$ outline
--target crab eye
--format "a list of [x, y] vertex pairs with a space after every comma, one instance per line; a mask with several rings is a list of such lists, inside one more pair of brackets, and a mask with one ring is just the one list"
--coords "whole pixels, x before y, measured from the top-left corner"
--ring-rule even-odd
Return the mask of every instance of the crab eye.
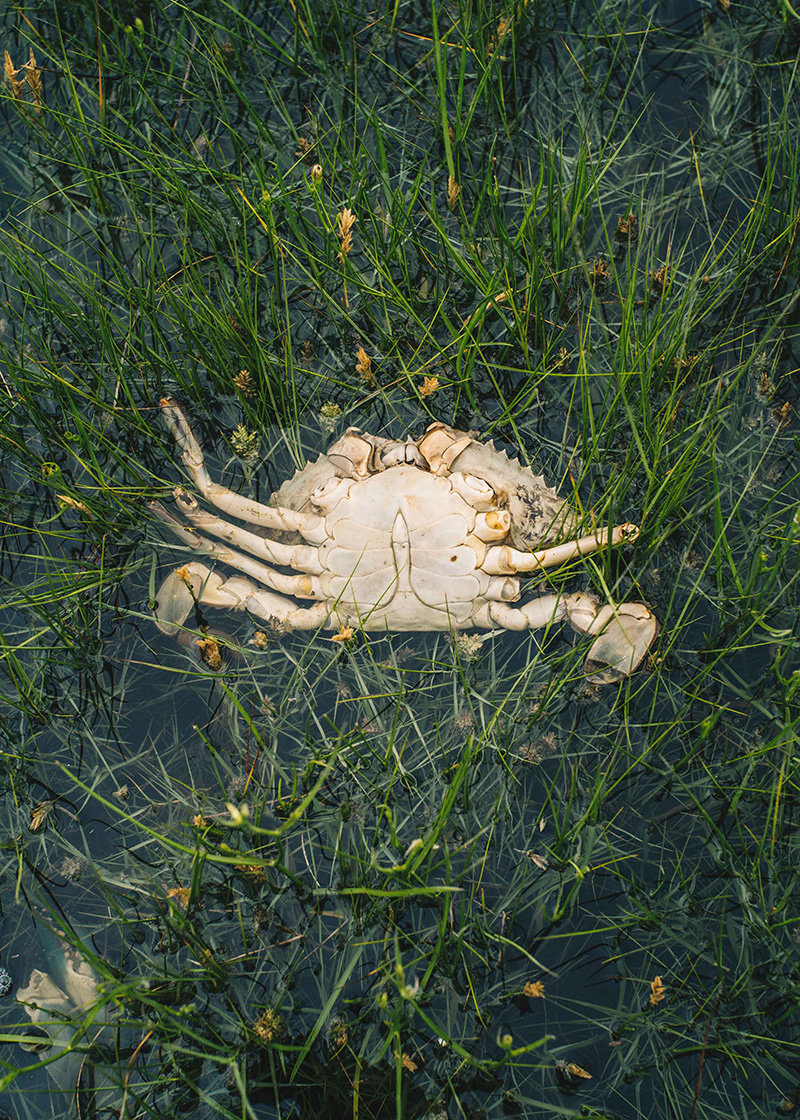
[[484, 480], [474, 475], [458, 473], [449, 476], [449, 480], [454, 490], [471, 506], [475, 509], [481, 511], [489, 509], [495, 504], [496, 498], [495, 492], [491, 485]]

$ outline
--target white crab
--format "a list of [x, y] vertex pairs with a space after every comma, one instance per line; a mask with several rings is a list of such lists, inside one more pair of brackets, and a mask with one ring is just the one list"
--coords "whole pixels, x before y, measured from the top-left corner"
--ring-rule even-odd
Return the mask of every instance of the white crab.
[[[587, 665], [596, 680], [616, 680], [636, 669], [653, 640], [659, 624], [644, 604], [601, 605], [586, 593], [545, 594], [518, 606], [521, 573], [538, 573], [601, 548], [634, 540], [639, 530], [631, 523], [577, 537], [575, 511], [543, 479], [496, 449], [442, 423], [433, 423], [418, 440], [392, 441], [351, 428], [331, 448], [284, 483], [266, 506], [213, 482], [206, 469], [202, 450], [177, 403], [164, 399], [161, 409], [195, 487], [213, 507], [259, 529], [250, 531], [204, 509], [181, 488], [174, 495], [188, 526], [156, 502], [152, 508], [188, 546], [243, 574], [226, 577], [193, 560], [169, 575], [159, 590], [156, 620], [166, 634], [179, 630], [197, 604], [246, 611], [262, 619], [276, 620], [289, 629], [348, 626], [384, 631], [536, 628], [566, 618], [576, 630], [598, 636], [588, 652]], [[293, 600], [314, 600], [311, 606], [300, 606]]]

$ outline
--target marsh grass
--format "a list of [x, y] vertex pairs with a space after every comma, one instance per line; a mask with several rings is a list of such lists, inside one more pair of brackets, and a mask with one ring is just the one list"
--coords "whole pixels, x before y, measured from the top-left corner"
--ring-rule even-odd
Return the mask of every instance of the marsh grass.
[[[14, 1045], [33, 1029], [21, 1006], [6, 999], [1, 1058], [5, 1107], [18, 1116], [321, 1116], [723, 1117], [767, 1114], [798, 1099], [798, 533], [797, 408], [800, 173], [796, 18], [785, 0], [753, 10], [643, 13], [635, 3], [386, 5], [206, 3], [144, 6], [121, 20], [115, 5], [10, 6], [2, 24], [16, 83], [33, 47], [40, 79], [3, 86], [5, 219], [0, 235], [0, 453], [3, 457], [2, 681], [2, 954], [18, 988], [58, 952], [57, 930], [98, 973], [96, 1006], [74, 1014], [74, 1068]], [[150, 611], [163, 572], [188, 554], [153, 527], [145, 506], [182, 478], [157, 408], [162, 394], [185, 401], [216, 473], [261, 501], [349, 424], [396, 437], [438, 418], [494, 437], [571, 496], [589, 525], [636, 520], [643, 530], [634, 549], [573, 564], [551, 583], [651, 602], [663, 626], [647, 668], [617, 688], [596, 689], [583, 676], [584, 645], [556, 632], [495, 636], [363, 635], [340, 649], [324, 633], [255, 637], [249, 620], [208, 615], [225, 659], [220, 673], [154, 630]], [[57, 1092], [55, 1070], [74, 1071]]]

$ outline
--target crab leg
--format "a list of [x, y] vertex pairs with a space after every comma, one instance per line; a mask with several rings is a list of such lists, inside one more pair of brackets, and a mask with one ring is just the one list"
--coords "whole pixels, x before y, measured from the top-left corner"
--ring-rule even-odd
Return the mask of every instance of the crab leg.
[[545, 549], [533, 552], [524, 552], [508, 546], [493, 547], [488, 549], [482, 566], [483, 570], [491, 575], [513, 574], [555, 567], [575, 558], [586, 555], [610, 545], [614, 546], [635, 540], [639, 532], [638, 527], [631, 524], [624, 524], [615, 528], [610, 532], [606, 529], [599, 530], [595, 533]]
[[227, 546], [209, 539], [181, 522], [159, 503], [153, 501], [149, 508], [186, 544], [196, 551], [201, 552], [246, 573], [254, 579], [276, 591], [301, 598], [324, 599], [325, 595], [315, 574], [288, 575], [274, 571], [266, 565]]
[[285, 531], [298, 531], [309, 540], [317, 540], [322, 520], [317, 514], [303, 513], [281, 507], [273, 507], [248, 499], [213, 481], [207, 471], [202, 450], [182, 410], [173, 400], [165, 398], [161, 402], [161, 410], [168, 427], [180, 450], [185, 467], [197, 488], [205, 498], [219, 509], [251, 524], [257, 524], [270, 529]]
[[487, 628], [502, 628], [512, 630], [538, 629], [562, 620], [567, 613], [565, 597], [554, 594], [548, 594], [533, 599], [518, 607], [512, 607], [507, 602], [491, 601], [481, 608], [474, 618], [475, 625]]
[[196, 604], [249, 612], [266, 620], [277, 619], [291, 629], [314, 629], [323, 625], [330, 614], [330, 606], [325, 602], [319, 602], [308, 608], [298, 608], [290, 600], [259, 587], [246, 577], [236, 576], [225, 579], [198, 562], [192, 562], [169, 574], [159, 590], [156, 622], [161, 631], [171, 635], [181, 628]]
[[485, 605], [473, 620], [475, 625], [488, 628], [497, 627], [514, 630], [544, 627], [566, 618], [575, 631], [597, 636], [589, 649], [585, 664], [586, 673], [597, 683], [612, 683], [629, 675], [638, 667], [658, 633], [658, 623], [650, 609], [641, 603], [606, 604], [601, 606], [595, 597], [581, 592], [559, 596], [551, 594], [538, 597], [518, 607], [512, 607], [504, 602], [491, 602]]
[[301, 572], [318, 575], [325, 570], [320, 562], [318, 549], [310, 545], [287, 545], [275, 542], [230, 523], [208, 511], [201, 509], [190, 495], [184, 493], [176, 497], [182, 512], [195, 527], [218, 537], [234, 546], [271, 563], [290, 567]]

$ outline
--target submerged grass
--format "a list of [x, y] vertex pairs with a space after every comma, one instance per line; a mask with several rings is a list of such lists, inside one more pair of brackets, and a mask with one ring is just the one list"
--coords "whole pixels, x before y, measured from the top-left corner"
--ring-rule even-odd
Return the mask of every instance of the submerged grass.
[[[4, 501], [0, 637], [3, 824], [0, 952], [15, 984], [3, 1007], [1, 1105], [16, 1116], [418, 1116], [727, 1117], [796, 1110], [800, 1093], [798, 807], [799, 761], [797, 372], [800, 233], [797, 19], [787, 3], [646, 12], [628, 0], [589, 5], [463, 1], [431, 5], [197, 3], [87, 6], [66, 1], [6, 10], [4, 220], [0, 234], [0, 436]], [[157, 410], [162, 394], [185, 402], [218, 476], [261, 501], [348, 424], [395, 437], [437, 418], [493, 436], [557, 485], [594, 525], [636, 520], [643, 533], [624, 555], [598, 555], [553, 576], [553, 583], [651, 602], [663, 626], [648, 668], [617, 688], [595, 689], [582, 672], [583, 648], [556, 634], [361, 636], [341, 647], [322, 634], [264, 634], [242, 618], [212, 618], [225, 663], [217, 672], [154, 629], [150, 610], [163, 571], [189, 553], [157, 534], [146, 507], [182, 478]], [[62, 990], [37, 1012], [17, 1001], [37, 968]], [[73, 990], [81, 959], [89, 989]]]

